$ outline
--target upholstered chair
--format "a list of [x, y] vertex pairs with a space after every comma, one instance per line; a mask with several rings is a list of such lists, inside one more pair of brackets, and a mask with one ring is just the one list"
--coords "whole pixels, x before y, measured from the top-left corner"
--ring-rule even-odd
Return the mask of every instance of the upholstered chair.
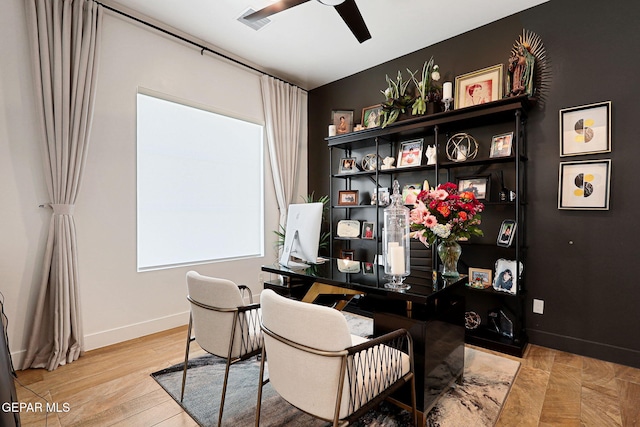
[[[189, 352], [191, 342], [195, 340], [202, 349], [213, 355], [226, 359], [226, 365], [218, 418], [218, 426], [221, 425], [230, 366], [235, 363], [257, 355], [261, 352], [262, 338], [260, 327], [260, 305], [253, 303], [250, 290], [245, 285], [237, 285], [229, 280], [204, 276], [194, 271], [189, 271], [186, 276], [188, 291], [187, 298], [191, 306], [190, 318], [187, 337], [181, 394], [181, 401], [183, 400], [187, 375]], [[249, 295], [249, 304], [245, 305], [242, 293], [246, 291]]]
[[[324, 306], [311, 304], [282, 297], [271, 290], [264, 290], [261, 294], [262, 319], [261, 324], [264, 342], [262, 353], [260, 382], [256, 412], [256, 426], [259, 426], [262, 395], [262, 389], [268, 382], [281, 397], [299, 409], [313, 416], [332, 422], [334, 426], [345, 425], [359, 417], [394, 391], [406, 384], [411, 388], [413, 420], [417, 423], [412, 341], [408, 331], [401, 329], [370, 340], [350, 334], [345, 317], [337, 310]], [[268, 379], [264, 379], [265, 361], [268, 366]]]

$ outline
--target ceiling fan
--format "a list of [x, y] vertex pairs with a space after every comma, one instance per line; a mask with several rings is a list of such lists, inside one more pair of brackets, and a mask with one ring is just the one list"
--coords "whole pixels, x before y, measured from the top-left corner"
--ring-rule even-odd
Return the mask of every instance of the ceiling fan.
[[[359, 42], [362, 43], [372, 37], [354, 0], [316, 0], [324, 5], [333, 6]], [[280, 0], [280, 1], [257, 11], [244, 17], [245, 20], [254, 21], [260, 19], [265, 18], [274, 14], [310, 1], [311, 0]]]

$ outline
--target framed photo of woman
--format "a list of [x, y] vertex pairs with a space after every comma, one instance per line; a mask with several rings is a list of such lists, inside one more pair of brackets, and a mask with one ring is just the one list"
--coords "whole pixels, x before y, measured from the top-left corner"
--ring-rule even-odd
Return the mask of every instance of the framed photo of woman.
[[496, 262], [495, 269], [495, 273], [493, 283], [494, 290], [502, 292], [506, 292], [515, 295], [517, 294], [517, 286], [519, 275], [521, 274], [523, 267], [522, 263], [520, 263], [520, 272], [517, 271], [516, 262], [515, 260], [500, 259]]
[[352, 132], [353, 130], [353, 124], [354, 110], [332, 110], [332, 124], [336, 126], [336, 134], [340, 135]]
[[503, 247], [508, 247], [512, 244], [516, 231], [517, 223], [513, 220], [504, 220], [501, 225], [498, 235], [497, 240], [497, 245]]

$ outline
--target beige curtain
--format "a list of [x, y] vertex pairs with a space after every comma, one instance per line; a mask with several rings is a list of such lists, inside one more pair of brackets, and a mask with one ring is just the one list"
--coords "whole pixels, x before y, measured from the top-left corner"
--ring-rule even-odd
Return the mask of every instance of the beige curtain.
[[267, 140], [277, 202], [280, 212], [279, 224], [285, 226], [288, 206], [294, 198], [296, 188], [303, 101], [303, 91], [297, 87], [268, 76], [264, 74], [261, 78], [261, 84], [266, 122]]
[[40, 119], [41, 139], [43, 144], [45, 174], [52, 212], [44, 257], [41, 287], [28, 346], [23, 366], [53, 370], [59, 366], [74, 361], [82, 354], [84, 345], [81, 314], [77, 265], [77, 250], [75, 224], [73, 214], [86, 158], [91, 124], [99, 54], [102, 7], [89, 0], [25, 0], [34, 67], [34, 84]]

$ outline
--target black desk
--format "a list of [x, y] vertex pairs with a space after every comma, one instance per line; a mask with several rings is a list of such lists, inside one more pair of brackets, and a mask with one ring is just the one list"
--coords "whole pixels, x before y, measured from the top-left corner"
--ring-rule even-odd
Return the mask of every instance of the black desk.
[[[445, 392], [454, 381], [461, 382], [464, 368], [464, 340], [465, 336], [464, 319], [464, 298], [456, 294], [456, 290], [464, 285], [466, 276], [454, 279], [446, 279], [439, 275], [435, 280], [431, 278], [409, 277], [406, 281], [412, 288], [403, 292], [392, 291], [384, 287], [385, 280], [383, 269], [377, 266], [366, 269], [374, 273], [365, 273], [364, 262], [359, 267], [359, 272], [344, 272], [343, 260], [333, 259], [306, 269], [294, 270], [277, 265], [263, 266], [262, 270], [276, 275], [278, 280], [265, 281], [265, 288], [272, 289], [281, 294], [302, 300], [309, 290], [315, 284], [331, 285], [345, 289], [345, 298], [350, 299], [355, 294], [363, 294], [354, 301], [361, 311], [371, 313], [374, 320], [374, 334], [379, 335], [401, 328], [407, 329], [413, 338], [416, 379], [417, 408], [425, 416], [436, 402], [439, 396]], [[401, 402], [410, 402], [408, 390], [402, 391], [393, 397]], [[326, 298], [337, 297], [327, 293]]]

